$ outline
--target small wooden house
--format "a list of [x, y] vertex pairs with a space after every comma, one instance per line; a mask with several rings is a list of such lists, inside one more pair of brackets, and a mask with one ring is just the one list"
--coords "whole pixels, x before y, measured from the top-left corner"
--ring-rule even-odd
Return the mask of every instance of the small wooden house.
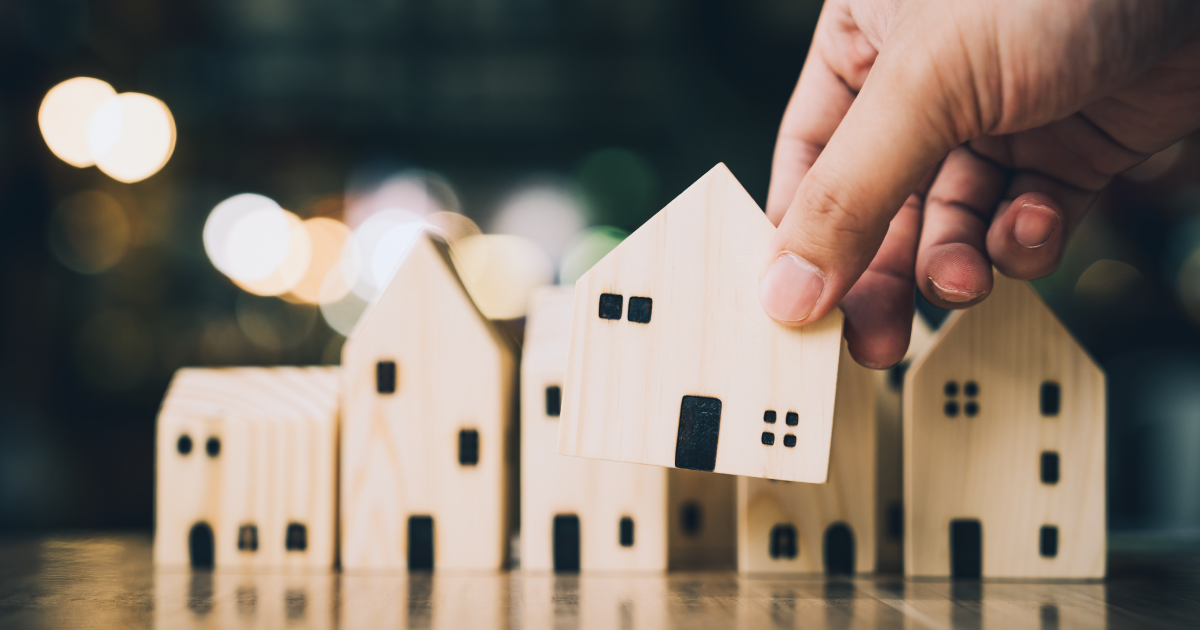
[[930, 346], [908, 369], [904, 392], [905, 574], [911, 577], [1011, 578], [1065, 579], [1100, 578], [1105, 574], [1106, 531], [1105, 512], [1105, 375], [1027, 284], [996, 274], [992, 294], [981, 304], [951, 314]]
[[378, 298], [369, 306], [344, 346], [342, 361], [342, 422], [340, 494], [341, 564], [346, 569], [499, 569], [505, 566], [515, 504], [515, 352], [500, 332], [479, 312], [457, 276], [445, 244], [420, 235]]
[[840, 310], [803, 328], [777, 324], [764, 313], [758, 299], [758, 282], [768, 241], [775, 228], [725, 166], [719, 164], [619, 245], [576, 282], [571, 344], [563, 400], [559, 450], [567, 455], [793, 481], [824, 482], [827, 473], [842, 325]]
[[677, 468], [668, 469], [668, 566], [671, 571], [732, 570], [737, 566], [737, 489], [738, 477]]
[[662, 571], [667, 568], [667, 536], [666, 517], [667, 471], [662, 468], [568, 457], [557, 453], [558, 429], [574, 299], [571, 289], [545, 288], [534, 294], [526, 322], [521, 371], [522, 404], [521, 409], [521, 565], [524, 570], [586, 571], [603, 570]]
[[338, 369], [311, 366], [257, 368], [181, 369], [174, 375], [159, 413], [156, 441], [156, 510], [154, 564], [167, 567], [266, 568], [332, 569], [335, 555], [335, 500]]

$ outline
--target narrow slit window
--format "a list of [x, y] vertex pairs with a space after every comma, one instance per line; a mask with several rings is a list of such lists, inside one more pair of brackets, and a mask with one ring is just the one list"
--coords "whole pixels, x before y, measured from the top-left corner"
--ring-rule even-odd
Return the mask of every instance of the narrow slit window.
[[379, 361], [376, 367], [376, 374], [377, 392], [383, 394], [390, 394], [395, 393], [396, 389], [397, 376], [396, 363], [393, 361]]
[[558, 385], [546, 387], [545, 394], [546, 416], [550, 417], [559, 417], [561, 413], [561, 388]]
[[307, 548], [307, 533], [305, 525], [298, 523], [288, 523], [286, 531], [285, 544], [287, 551], [305, 551]]
[[1043, 416], [1057, 416], [1060, 411], [1060, 403], [1061, 393], [1059, 384], [1055, 382], [1047, 381], [1042, 383], [1040, 390], [1040, 411]]
[[1060, 461], [1058, 452], [1046, 451], [1041, 454], [1041, 483], [1050, 485], [1057, 484], [1060, 478]]
[[651, 322], [652, 303], [652, 299], [647, 297], [631, 297], [629, 301], [628, 318], [629, 322], [641, 323], [645, 324]]
[[688, 501], [681, 506], [680, 515], [680, 522], [681, 528], [684, 534], [691, 537], [699, 535], [701, 531], [703, 522], [703, 513], [702, 508], [696, 501]]
[[458, 451], [458, 457], [460, 465], [467, 466], [474, 466], [478, 464], [479, 458], [479, 434], [477, 430], [471, 429], [464, 429], [459, 432]]
[[1047, 525], [1040, 528], [1039, 552], [1042, 557], [1052, 558], [1057, 556], [1058, 548], [1058, 528], [1055, 526]]
[[599, 317], [603, 319], [618, 320], [622, 318], [623, 302], [623, 296], [618, 294], [605, 293], [600, 295], [599, 304]]
[[619, 524], [619, 542], [622, 547], [632, 547], [634, 544], [634, 520], [627, 516], [620, 519]]
[[793, 559], [798, 555], [797, 532], [793, 525], [784, 523], [775, 525], [771, 532], [769, 540], [769, 554], [772, 559]]

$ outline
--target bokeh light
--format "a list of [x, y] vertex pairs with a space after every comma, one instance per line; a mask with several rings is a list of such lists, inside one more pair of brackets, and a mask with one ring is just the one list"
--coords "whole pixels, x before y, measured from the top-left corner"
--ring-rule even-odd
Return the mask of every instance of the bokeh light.
[[[335, 271], [340, 279], [343, 275], [338, 268], [343, 249], [351, 234], [350, 230], [341, 222], [328, 218], [318, 217], [304, 221], [303, 225], [307, 235], [311, 253], [309, 263], [302, 277], [291, 289], [292, 294], [299, 299], [312, 305], [321, 302], [321, 289], [326, 276]], [[347, 283], [343, 282], [344, 291], [332, 300], [341, 299], [350, 289]]]
[[480, 234], [481, 230], [476, 223], [464, 215], [454, 212], [443, 211], [428, 216], [425, 220], [432, 230], [441, 236], [451, 245], [464, 238]]
[[423, 221], [423, 216], [412, 211], [396, 209], [385, 209], [372, 215], [354, 230], [353, 239], [347, 241], [341, 260], [342, 276], [351, 283], [354, 292], [362, 299], [370, 301], [385, 287], [397, 265], [403, 260], [416, 237], [429, 226]]
[[96, 165], [102, 172], [119, 181], [129, 183], [140, 181], [156, 173], [166, 164], [174, 150], [176, 135], [174, 120], [167, 106], [161, 101], [148, 95], [136, 93], [124, 93], [108, 99], [94, 109], [87, 127], [87, 146]]
[[541, 182], [521, 187], [506, 200], [492, 221], [491, 232], [525, 237], [540, 245], [553, 262], [558, 263], [571, 239], [585, 227], [586, 221], [583, 209], [576, 193], [564, 182]]
[[453, 250], [455, 262], [460, 276], [480, 311], [489, 319], [502, 320], [522, 317], [526, 312], [530, 296], [534, 289], [553, 282], [553, 265], [540, 246], [529, 239], [511, 235], [480, 235], [462, 239]]
[[[230, 278], [240, 281], [251, 281], [268, 277], [282, 262], [286, 255], [290, 231], [285, 213], [276, 202], [262, 195], [244, 193], [228, 198], [215, 206], [206, 221], [203, 232], [203, 243], [209, 259], [217, 269]], [[257, 243], [253, 242], [254, 232], [259, 229], [274, 237], [273, 242]], [[248, 238], [252, 251], [245, 254], [236, 252], [233, 244], [235, 237], [239, 243]]]
[[130, 221], [124, 209], [112, 196], [100, 191], [85, 191], [71, 197], [59, 205], [49, 224], [49, 244], [54, 255], [61, 264], [74, 271], [86, 274], [96, 274], [109, 270], [123, 259], [130, 245], [132, 231]]
[[572, 285], [593, 266], [624, 240], [629, 235], [624, 230], [610, 226], [598, 226], [587, 230], [576, 237], [567, 248], [559, 268], [559, 284]]
[[345, 218], [348, 225], [356, 230], [371, 217], [378, 213], [391, 210], [399, 210], [423, 217], [439, 212], [460, 212], [460, 206], [456, 193], [447, 181], [438, 174], [423, 170], [411, 169], [380, 176], [365, 172], [353, 174], [347, 193]]
[[282, 260], [266, 277], [253, 280], [235, 280], [239, 286], [248, 292], [263, 296], [281, 295], [290, 291], [305, 277], [310, 265], [312, 252], [310, 235], [303, 222], [295, 215], [285, 210], [280, 211], [286, 224], [286, 232], [280, 232], [274, 218], [279, 215], [275, 212], [264, 210], [244, 217], [231, 231], [227, 254], [235, 268], [242, 262], [246, 263], [243, 268], [254, 268], [263, 261], [254, 255], [256, 242], [261, 238], [273, 252], [279, 243], [285, 243], [286, 250]]
[[116, 96], [115, 90], [106, 82], [89, 77], [77, 77], [58, 84], [46, 94], [39, 109], [38, 120], [42, 136], [53, 154], [65, 162], [80, 168], [93, 165], [95, 161], [88, 145], [88, 128], [94, 112], [105, 102]]
[[641, 224], [658, 209], [655, 205], [658, 194], [658, 176], [650, 162], [634, 151], [622, 148], [604, 148], [591, 153], [581, 161], [577, 174], [577, 179], [586, 203], [590, 218], [595, 222], [619, 226], [625, 229], [634, 229]]
[[1112, 300], [1129, 291], [1134, 285], [1142, 280], [1142, 275], [1136, 267], [1121, 261], [1109, 259], [1102, 259], [1095, 262], [1086, 269], [1076, 282], [1075, 293], [1077, 297], [1092, 300]]

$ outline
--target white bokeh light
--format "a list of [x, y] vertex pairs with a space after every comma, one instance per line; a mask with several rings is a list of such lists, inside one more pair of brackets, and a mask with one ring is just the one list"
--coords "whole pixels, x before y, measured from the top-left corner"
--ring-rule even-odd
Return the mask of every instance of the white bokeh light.
[[498, 320], [519, 318], [525, 315], [531, 293], [538, 287], [551, 283], [553, 279], [553, 265], [540, 246], [527, 238], [510, 235], [479, 235], [465, 238], [458, 242], [452, 251], [459, 274], [480, 311], [488, 318]]
[[115, 90], [106, 82], [89, 77], [77, 77], [63, 82], [52, 88], [44, 98], [38, 112], [38, 122], [43, 137], [51, 151], [59, 158], [73, 166], [82, 168], [93, 165], [95, 161], [88, 145], [88, 128], [94, 112], [105, 102], [116, 96]]
[[92, 112], [87, 128], [87, 147], [98, 168], [114, 179], [127, 183], [140, 181], [156, 173], [166, 164], [174, 150], [176, 135], [173, 117], [165, 104], [154, 97], [137, 93], [125, 93], [108, 98]]
[[565, 183], [544, 182], [521, 187], [505, 201], [492, 222], [492, 232], [524, 237], [538, 244], [555, 264], [560, 260], [568, 244], [586, 225], [585, 213], [577, 196]]

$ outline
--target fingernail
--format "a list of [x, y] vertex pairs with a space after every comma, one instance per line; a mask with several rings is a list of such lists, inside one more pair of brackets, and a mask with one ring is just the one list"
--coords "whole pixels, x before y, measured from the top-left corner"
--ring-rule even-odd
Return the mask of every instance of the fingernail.
[[1059, 215], [1047, 206], [1033, 204], [1025, 204], [1018, 211], [1013, 228], [1013, 236], [1016, 241], [1027, 248], [1033, 249], [1043, 246], [1057, 228], [1060, 222]]
[[984, 294], [984, 292], [972, 292], [954, 289], [940, 284], [930, 276], [929, 279], [939, 297], [949, 302], [958, 303], [967, 302], [977, 298]]
[[765, 312], [775, 320], [786, 322], [799, 322], [805, 320], [813, 311], [825, 287], [825, 281], [821, 273], [817, 268], [798, 256], [789, 252], [784, 252], [773, 262], [760, 282], [760, 301]]

